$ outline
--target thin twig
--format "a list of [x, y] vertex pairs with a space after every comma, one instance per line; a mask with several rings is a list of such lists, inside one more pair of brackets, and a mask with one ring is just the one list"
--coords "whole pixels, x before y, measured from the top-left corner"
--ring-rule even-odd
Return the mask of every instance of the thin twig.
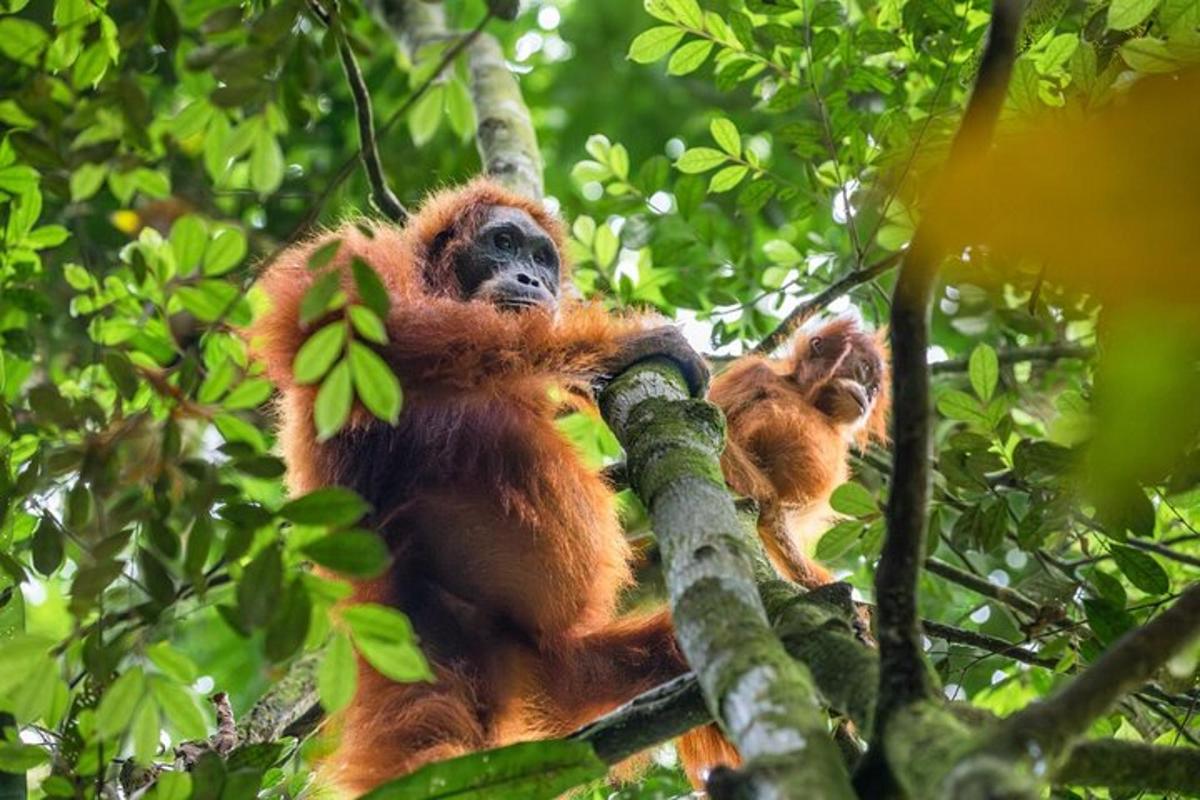
[[[1007, 348], [996, 351], [999, 364], [1010, 364], [1033, 361], [1054, 361], [1062, 359], [1090, 359], [1095, 353], [1095, 348], [1090, 346], [1074, 342], [1061, 342], [1053, 344], [1018, 348]], [[960, 358], [935, 362], [929, 366], [933, 374], [942, 374], [968, 371], [969, 358]]]
[[997, 601], [1033, 619], [1039, 618], [1042, 607], [1018, 591], [996, 584], [933, 558], [927, 558], [924, 567], [930, 572], [983, 596]]
[[832, 284], [817, 294], [801, 303], [788, 314], [773, 331], [767, 334], [751, 352], [757, 354], [770, 354], [811, 317], [834, 301], [858, 286], [874, 279], [898, 264], [903, 255], [902, 251], [890, 255], [873, 264], [850, 273]]
[[[381, 137], [387, 134], [393, 126], [434, 84], [445, 70], [481, 32], [492, 16], [489, 10], [481, 19], [477, 25], [465, 34], [448, 49], [439, 63], [426, 79], [414, 89], [380, 127], [376, 135]], [[280, 252], [299, 240], [318, 219], [330, 197], [352, 173], [360, 154], [356, 149], [340, 166], [276, 253], [268, 257], [267, 264]]]
[[404, 222], [409, 214], [389, 186], [381, 164], [374, 127], [372, 102], [365, 80], [344, 29], [337, 19], [330, 21], [330, 33], [336, 37], [339, 54], [354, 102], [359, 135], [359, 152], [371, 189], [370, 200], [377, 210], [393, 222]]

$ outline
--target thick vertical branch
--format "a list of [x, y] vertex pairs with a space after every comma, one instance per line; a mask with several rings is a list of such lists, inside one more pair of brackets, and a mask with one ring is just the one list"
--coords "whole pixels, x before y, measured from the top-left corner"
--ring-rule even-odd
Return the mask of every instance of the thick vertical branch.
[[[894, 456], [891, 487], [886, 513], [888, 532], [876, 578], [878, 636], [881, 654], [881, 676], [877, 731], [885, 729], [890, 716], [902, 707], [930, 695], [929, 677], [922, 655], [917, 602], [917, 584], [924, 555], [930, 481], [931, 414], [928, 361], [930, 300], [938, 266], [944, 254], [921, 225], [904, 260], [895, 289], [891, 325], [894, 405], [893, 422]], [[963, 162], [980, 154], [988, 145], [1007, 87], [1015, 52], [1020, 16], [1018, 0], [995, 0], [989, 37], [976, 84], [947, 162], [947, 172], [953, 172]], [[937, 195], [928, 215], [938, 215]]]
[[525, 196], [540, 199], [543, 194], [543, 166], [531, 117], [516, 80], [505, 59], [502, 49], [494, 37], [481, 34], [471, 45], [468, 51], [470, 74], [470, 88], [477, 119], [476, 140], [484, 172], [509, 189]]
[[[484, 173], [516, 193], [537, 199], [543, 196], [543, 166], [530, 113], [524, 101], [518, 84], [496, 39], [486, 34], [472, 36], [467, 48], [471, 94], [477, 121], [476, 141]], [[440, 40], [447, 35], [444, 12], [439, 5], [410, 0], [375, 0], [372, 4], [378, 18], [392, 31], [412, 59], [425, 44]], [[496, 12], [489, 4], [489, 16]]]
[[724, 484], [718, 460], [724, 433], [721, 415], [712, 405], [690, 398], [678, 369], [667, 362], [653, 361], [637, 365], [613, 381], [600, 397], [602, 414], [627, 451], [630, 483], [645, 504], [661, 545], [669, 599], [680, 645], [695, 671], [709, 708], [748, 763], [735, 782], [737, 792], [752, 797], [848, 798], [853, 796], [839, 753], [830, 737], [811, 674], [790, 658], [771, 629], [755, 582], [752, 541]]

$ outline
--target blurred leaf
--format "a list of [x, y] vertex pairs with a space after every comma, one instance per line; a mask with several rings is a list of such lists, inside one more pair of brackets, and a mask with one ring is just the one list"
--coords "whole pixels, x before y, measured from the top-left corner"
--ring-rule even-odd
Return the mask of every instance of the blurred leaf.
[[357, 665], [349, 636], [335, 632], [325, 650], [318, 673], [318, 687], [322, 705], [328, 713], [332, 714], [347, 706], [353, 698], [357, 683]]
[[310, 492], [286, 504], [280, 511], [281, 516], [297, 524], [310, 525], [347, 526], [359, 521], [370, 509], [369, 505], [351, 490], [339, 487], [328, 487]]
[[264, 548], [247, 564], [237, 585], [238, 612], [243, 625], [249, 628], [264, 626], [275, 611], [282, 592], [282, 562], [278, 546], [269, 546]]
[[314, 418], [318, 433], [318, 440], [324, 441], [336, 434], [344, 425], [349, 418], [353, 400], [350, 363], [348, 359], [343, 359], [333, 369], [324, 380], [318, 393], [314, 407]]
[[363, 260], [356, 257], [351, 260], [351, 267], [355, 284], [358, 291], [360, 300], [364, 306], [374, 312], [378, 317], [386, 319], [390, 308], [390, 299], [386, 288], [373, 267]]
[[341, 354], [347, 337], [345, 324], [339, 321], [329, 323], [308, 338], [298, 351], [293, 366], [294, 379], [301, 385], [313, 383], [324, 377]]
[[1147, 18], [1158, 5], [1159, 0], [1112, 0], [1107, 13], [1107, 24], [1110, 29], [1119, 30], [1125, 30], [1135, 27]]
[[1163, 567], [1149, 554], [1124, 545], [1113, 544], [1110, 548], [1116, 565], [1135, 587], [1150, 595], [1159, 595], [1167, 593], [1170, 587], [1169, 579]]
[[208, 733], [204, 715], [200, 710], [192, 696], [183, 687], [162, 676], [152, 675], [148, 678], [152, 695], [167, 718], [185, 740], [195, 740], [204, 739]]
[[849, 551], [855, 544], [863, 532], [865, 526], [860, 522], [848, 520], [838, 523], [823, 534], [817, 543], [814, 554], [817, 559], [823, 563], [829, 563], [836, 560]]
[[659, 26], [646, 30], [640, 34], [631, 42], [628, 53], [629, 58], [638, 63], [651, 63], [661, 59], [671, 52], [684, 36], [684, 30], [671, 26]]
[[369, 411], [380, 419], [392, 424], [397, 422], [402, 404], [402, 390], [398, 379], [393, 371], [377, 353], [359, 342], [351, 341], [349, 348], [349, 362], [356, 394]]
[[281, 605], [267, 629], [265, 641], [265, 652], [272, 661], [280, 662], [286, 660], [298, 651], [305, 641], [311, 620], [312, 606], [308, 593], [302, 580], [295, 578], [284, 592]]
[[998, 382], [999, 370], [998, 358], [994, 349], [986, 344], [979, 344], [972, 352], [969, 359], [969, 378], [976, 395], [984, 401], [990, 400]]
[[382, 573], [389, 563], [390, 557], [388, 549], [379, 535], [368, 530], [348, 530], [329, 534], [304, 546], [301, 552], [319, 565], [343, 574], [359, 578], [372, 578]]
[[345, 608], [342, 612], [342, 619], [349, 628], [355, 645], [363, 657], [379, 672], [390, 679], [402, 682], [432, 680], [433, 676], [417, 644], [415, 636], [407, 617], [399, 610], [372, 603], [361, 603]]
[[839, 485], [830, 496], [830, 505], [834, 511], [854, 517], [862, 517], [879, 513], [879, 507], [874, 497], [865, 487], [857, 483], [850, 482]]
[[584, 742], [562, 740], [523, 743], [431, 764], [401, 779], [387, 783], [365, 795], [363, 800], [421, 800], [434, 796], [459, 800], [482, 800], [495, 797], [516, 797], [537, 800], [554, 798], [573, 787], [603, 776], [608, 769], [597, 757], [589, 744]]
[[110, 737], [122, 732], [129, 726], [137, 706], [145, 691], [145, 682], [143, 673], [140, 667], [134, 666], [120, 674], [114, 682], [103, 692], [96, 714], [96, 725], [98, 733], [104, 737]]

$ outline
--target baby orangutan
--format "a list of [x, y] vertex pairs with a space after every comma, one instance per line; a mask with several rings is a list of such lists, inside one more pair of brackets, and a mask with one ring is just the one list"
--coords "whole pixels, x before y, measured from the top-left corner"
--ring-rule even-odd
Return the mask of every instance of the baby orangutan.
[[727, 417], [727, 444], [721, 463], [727, 483], [737, 492], [759, 502], [759, 534], [770, 559], [782, 575], [810, 589], [833, 582], [832, 576], [809, 556], [809, 549], [834, 516], [827, 502], [836, 487], [847, 480], [849, 447], [886, 438], [886, 417], [889, 405], [889, 382], [884, 349], [877, 338], [861, 330], [852, 319], [834, 319], [812, 333], [798, 336], [790, 356], [778, 361], [755, 356], [741, 358], [715, 379], [708, 397]]

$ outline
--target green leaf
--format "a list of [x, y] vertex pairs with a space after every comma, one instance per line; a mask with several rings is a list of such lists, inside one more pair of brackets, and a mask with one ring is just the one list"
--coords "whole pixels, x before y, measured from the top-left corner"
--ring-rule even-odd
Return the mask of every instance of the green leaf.
[[546, 800], [560, 796], [569, 789], [604, 776], [608, 769], [597, 757], [589, 743], [570, 740], [550, 740], [537, 742], [526, 742], [430, 764], [400, 779], [384, 784], [363, 796], [363, 800], [424, 800], [435, 797], [444, 800], [487, 800], [491, 798], [521, 798], [525, 800]]
[[302, 580], [298, 578], [291, 582], [284, 595], [282, 604], [267, 629], [264, 646], [266, 654], [272, 661], [279, 662], [286, 660], [298, 651], [305, 641], [311, 623], [312, 605], [308, 592]]
[[708, 188], [709, 193], [721, 193], [735, 188], [745, 177], [749, 171], [748, 167], [740, 165], [736, 165], [722, 168], [712, 176]]
[[193, 286], [183, 286], [176, 292], [176, 296], [185, 308], [203, 322], [213, 322], [232, 307], [236, 309], [236, 305], [240, 292], [238, 287], [222, 280], [206, 279]]
[[260, 406], [269, 398], [272, 391], [272, 385], [268, 380], [261, 378], [251, 378], [245, 380], [226, 396], [221, 404], [226, 411], [252, 409]]
[[683, 37], [685, 32], [678, 28], [671, 26], [656, 26], [645, 31], [635, 37], [629, 48], [628, 57], [635, 62], [644, 64], [656, 62], [670, 53]]
[[32, 539], [32, 557], [34, 568], [43, 575], [48, 576], [57, 570], [64, 560], [64, 545], [62, 532], [49, 516], [43, 516], [36, 529]]
[[148, 678], [152, 695], [167, 718], [184, 739], [195, 740], [206, 738], [208, 733], [205, 718], [189, 691], [163, 676], [152, 675]]
[[385, 570], [390, 560], [390, 555], [387, 547], [380, 536], [372, 531], [357, 529], [331, 533], [304, 546], [300, 552], [322, 567], [356, 578], [370, 578], [378, 576]]
[[368, 347], [356, 341], [351, 341], [349, 348], [349, 360], [355, 390], [363, 405], [377, 417], [391, 424], [396, 424], [402, 405], [402, 391], [400, 383], [394, 372], [379, 355]]
[[170, 642], [164, 641], [153, 644], [146, 648], [145, 652], [147, 656], [156, 667], [168, 676], [181, 683], [190, 684], [199, 676], [200, 672], [195, 663], [184, 653], [172, 646]]
[[279, 188], [283, 180], [285, 164], [283, 152], [276, 138], [263, 126], [253, 143], [249, 164], [249, 174], [251, 185], [262, 195], [270, 194]]
[[959, 390], [948, 390], [939, 397], [937, 403], [938, 411], [947, 418], [974, 423], [984, 427], [989, 426], [989, 418], [984, 412], [977, 399]]
[[1137, 625], [1136, 620], [1125, 609], [1119, 608], [1107, 601], [1099, 598], [1084, 598], [1083, 605], [1089, 626], [1104, 645], [1109, 644]]
[[356, 332], [366, 340], [379, 344], [387, 344], [387, 334], [385, 325], [378, 315], [368, 307], [361, 305], [351, 305], [348, 310], [348, 316]]
[[103, 737], [110, 737], [122, 732], [129, 726], [137, 705], [145, 690], [145, 679], [140, 667], [135, 666], [122, 672], [117, 678], [104, 692], [96, 712], [96, 731]]
[[203, 257], [208, 237], [207, 227], [204, 221], [197, 216], [188, 214], [175, 221], [171, 228], [169, 240], [177, 268], [182, 275], [190, 274], [198, 267]]
[[829, 563], [839, 558], [851, 549], [864, 531], [863, 523], [853, 520], [846, 520], [835, 525], [824, 533], [818, 541], [814, 553], [817, 560], [823, 563]]
[[1127, 30], [1136, 26], [1148, 18], [1158, 5], [1159, 0], [1112, 0], [1108, 8], [1107, 17], [1107, 27], [1112, 30]]
[[184, 772], [165, 771], [159, 774], [148, 796], [149, 800], [188, 800], [193, 797], [192, 786], [192, 778], [190, 773]]
[[1181, 60], [1168, 42], [1150, 37], [1128, 40], [1119, 47], [1119, 52], [1126, 63], [1136, 70], [1148, 73], [1167, 73], [1179, 69], [1182, 64]]
[[985, 402], [990, 400], [998, 383], [999, 369], [998, 358], [995, 350], [989, 344], [979, 344], [972, 352], [969, 358], [968, 369], [969, 379], [976, 394]]
[[313, 383], [324, 377], [341, 354], [347, 337], [345, 324], [339, 320], [329, 323], [306, 340], [297, 353], [293, 365], [294, 378], [297, 384], [304, 385]]
[[0, 53], [17, 62], [31, 66], [36, 66], [40, 55], [48, 43], [50, 38], [43, 28], [31, 21], [15, 17], [4, 17], [0, 22]]
[[342, 244], [342, 239], [332, 239], [315, 248], [308, 257], [307, 262], [308, 269], [312, 271], [319, 271], [331, 262], [338, 252]]
[[72, 202], [78, 202], [91, 198], [99, 189], [108, 173], [108, 164], [97, 164], [85, 163], [75, 169], [70, 178], [70, 190]]
[[668, 74], [680, 76], [688, 74], [698, 69], [704, 62], [712, 50], [714, 45], [712, 41], [705, 39], [701, 39], [686, 43], [673, 53], [668, 63]]
[[238, 582], [236, 594], [239, 617], [242, 623], [248, 628], [260, 627], [266, 624], [276, 610], [282, 590], [283, 567], [279, 546], [270, 545], [265, 547], [246, 565]]
[[446, 93], [445, 100], [445, 108], [447, 117], [453, 130], [463, 141], [467, 141], [476, 129], [476, 122], [474, 105], [465, 81], [455, 76], [444, 84]]
[[234, 269], [242, 260], [245, 256], [247, 251], [247, 243], [244, 234], [236, 228], [231, 226], [224, 226], [217, 230], [213, 237], [208, 243], [203, 259], [203, 274], [210, 276], [216, 276], [223, 275]]
[[364, 658], [384, 676], [400, 682], [408, 682], [432, 679], [432, 675], [423, 655], [417, 646], [415, 636], [407, 617], [397, 609], [372, 603], [362, 603], [343, 609], [342, 618], [349, 627], [356, 646]]
[[75, 61], [72, 71], [72, 84], [77, 90], [82, 90], [96, 86], [106, 73], [110, 61], [106, 46], [103, 42], [97, 41], [86, 47]]
[[340, 288], [340, 274], [336, 271], [330, 271], [318, 277], [306, 291], [300, 305], [299, 320], [302, 325], [306, 325], [316, 320], [329, 311]]
[[322, 525], [336, 527], [351, 525], [357, 522], [370, 510], [370, 506], [354, 491], [340, 487], [327, 487], [306, 494], [284, 505], [279, 512], [282, 517], [296, 524], [305, 525]]
[[596, 229], [593, 241], [593, 251], [597, 265], [602, 268], [606, 268], [614, 262], [619, 250], [619, 240], [608, 224], [601, 224]]
[[153, 760], [159, 746], [159, 712], [156, 704], [150, 696], [141, 700], [131, 726], [131, 735], [134, 757], [137, 763], [143, 765], [149, 765]]
[[1165, 594], [1170, 588], [1169, 578], [1166, 572], [1153, 556], [1148, 553], [1124, 545], [1112, 544], [1111, 551], [1116, 565], [1135, 587], [1148, 594], [1155, 595]]
[[868, 489], [860, 484], [853, 482], [843, 484], [836, 488], [830, 498], [830, 505], [836, 512], [856, 517], [863, 517], [879, 513], [878, 503]]
[[343, 358], [325, 379], [317, 393], [317, 401], [313, 408], [313, 419], [317, 424], [317, 441], [324, 441], [340, 431], [350, 417], [350, 409], [354, 402], [354, 391], [350, 381], [350, 361]]
[[736, 126], [733, 122], [725, 118], [718, 117], [713, 119], [710, 124], [710, 131], [714, 139], [721, 148], [735, 158], [739, 157], [741, 153], [741, 138]]
[[336, 631], [326, 647], [317, 675], [317, 683], [321, 703], [327, 714], [332, 714], [347, 706], [354, 697], [357, 683], [357, 665], [352, 644], [349, 637]]
[[406, 116], [410, 133], [414, 144], [420, 147], [432, 140], [440, 126], [443, 115], [444, 103], [444, 87], [436, 85], [425, 93], [415, 104]]
[[704, 29], [704, 16], [697, 0], [666, 0], [666, 3], [679, 21], [693, 29], [700, 30]]
[[356, 257], [351, 260], [351, 266], [353, 277], [361, 303], [371, 310], [381, 318], [386, 318], [390, 309], [390, 298], [386, 288], [376, 271], [365, 261]]
[[675, 163], [676, 168], [685, 173], [691, 174], [705, 172], [728, 161], [728, 155], [718, 149], [703, 147], [697, 147], [685, 151]]

